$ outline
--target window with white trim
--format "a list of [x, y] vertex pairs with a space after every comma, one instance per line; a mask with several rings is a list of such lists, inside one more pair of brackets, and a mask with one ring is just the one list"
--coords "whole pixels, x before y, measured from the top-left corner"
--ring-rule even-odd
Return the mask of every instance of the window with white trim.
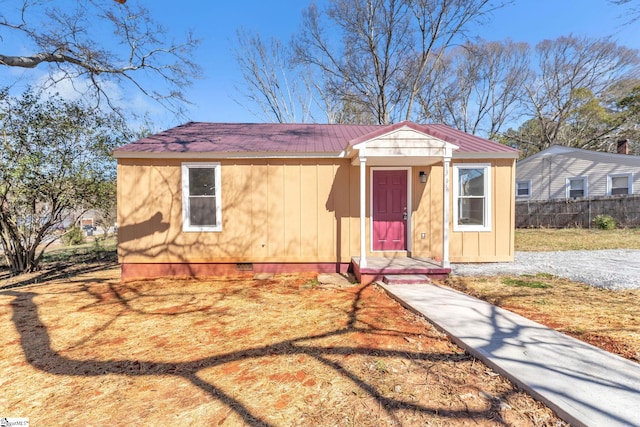
[[571, 178], [567, 178], [566, 189], [566, 197], [569, 198], [588, 197], [587, 186], [587, 177], [573, 177]]
[[183, 231], [221, 231], [221, 207], [220, 186], [221, 180], [220, 163], [182, 163], [182, 181]]
[[627, 173], [625, 174], [612, 174], [607, 176], [607, 195], [625, 195], [633, 193], [632, 185], [633, 181], [633, 173]]
[[453, 166], [454, 204], [454, 231], [491, 231], [491, 226], [490, 164], [461, 164]]
[[516, 196], [522, 198], [530, 197], [531, 195], [531, 180], [524, 180], [520, 181], [516, 181]]

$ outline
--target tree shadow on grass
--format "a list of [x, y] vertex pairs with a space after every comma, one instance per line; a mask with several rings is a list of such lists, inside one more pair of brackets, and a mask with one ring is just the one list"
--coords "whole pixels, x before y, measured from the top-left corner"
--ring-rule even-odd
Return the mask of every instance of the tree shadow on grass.
[[90, 250], [85, 253], [78, 253], [60, 260], [46, 262], [42, 264], [40, 270], [34, 273], [15, 276], [7, 269], [0, 269], [0, 291], [8, 289], [23, 287], [28, 285], [43, 284], [55, 280], [66, 279], [78, 275], [99, 272], [118, 267], [117, 254], [115, 250], [110, 251], [104, 250]]
[[[229, 363], [264, 357], [283, 356], [307, 356], [332, 370], [336, 375], [346, 379], [376, 401], [390, 419], [399, 425], [403, 424], [397, 415], [397, 411], [404, 410], [414, 413], [424, 413], [452, 419], [487, 419], [499, 425], [508, 425], [505, 420], [500, 419], [499, 402], [517, 391], [511, 389], [490, 402], [490, 407], [479, 410], [453, 410], [437, 404], [430, 405], [417, 403], [407, 400], [386, 396], [366, 377], [350, 370], [331, 358], [335, 356], [362, 355], [378, 358], [399, 357], [416, 361], [428, 362], [455, 361], [460, 359], [469, 360], [471, 356], [437, 352], [423, 352], [365, 347], [355, 345], [337, 346], [323, 346], [313, 341], [353, 333], [405, 335], [402, 331], [387, 329], [368, 323], [360, 314], [362, 303], [362, 292], [368, 287], [362, 287], [354, 296], [345, 327], [318, 334], [283, 340], [269, 345], [248, 347], [240, 350], [214, 356], [195, 359], [190, 361], [170, 363], [128, 359], [100, 361], [96, 360], [77, 360], [63, 356], [52, 348], [51, 338], [45, 325], [39, 316], [39, 307], [34, 298], [41, 294], [27, 290], [3, 290], [0, 294], [11, 296], [12, 320], [20, 337], [20, 343], [27, 362], [37, 369], [52, 375], [94, 377], [111, 374], [131, 377], [142, 376], [173, 376], [185, 379], [225, 405], [243, 419], [246, 424], [254, 426], [268, 426], [273, 425], [261, 418], [242, 402], [227, 393], [213, 382], [203, 379], [199, 373], [204, 370]], [[119, 305], [117, 316], [136, 313], [150, 314], [134, 307], [131, 299], [158, 296], [153, 294], [146, 295], [138, 290], [130, 299], [117, 292], [114, 303]], [[178, 299], [185, 296], [177, 293], [163, 293], [161, 297]], [[170, 314], [152, 313], [162, 316], [177, 316], [185, 313], [175, 312]], [[77, 292], [88, 293], [88, 288], [80, 286]], [[89, 292], [90, 296], [99, 300], [99, 295]], [[107, 322], [106, 328], [114, 320]], [[94, 284], [101, 280], [92, 280]]]

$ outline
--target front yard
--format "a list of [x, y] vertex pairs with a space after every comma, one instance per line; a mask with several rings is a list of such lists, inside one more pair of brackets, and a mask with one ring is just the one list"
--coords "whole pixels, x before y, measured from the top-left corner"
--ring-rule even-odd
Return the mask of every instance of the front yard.
[[117, 269], [85, 265], [89, 273], [0, 290], [0, 417], [28, 417], [33, 426], [78, 425], [199, 425], [226, 426], [251, 425], [283, 426], [480, 425], [528, 426], [562, 425], [551, 411], [457, 347], [423, 319], [404, 309], [375, 286], [322, 287], [309, 276], [276, 276], [271, 280], [161, 280], [119, 284]]
[[[42, 272], [26, 276], [0, 276], [0, 417], [28, 417], [32, 426], [79, 425], [200, 425], [231, 426], [349, 425], [366, 426], [398, 425], [565, 426], [552, 412], [453, 344], [426, 321], [403, 308], [374, 285], [341, 287], [320, 286], [313, 276], [281, 275], [272, 279], [160, 280], [120, 284], [113, 248], [91, 245], [81, 249], [52, 251]], [[542, 274], [534, 276], [453, 277], [444, 283], [635, 361], [640, 361], [640, 290], [609, 291]], [[593, 233], [587, 230], [517, 230], [516, 250], [602, 249], [613, 246], [640, 248], [640, 230], [617, 230]]]

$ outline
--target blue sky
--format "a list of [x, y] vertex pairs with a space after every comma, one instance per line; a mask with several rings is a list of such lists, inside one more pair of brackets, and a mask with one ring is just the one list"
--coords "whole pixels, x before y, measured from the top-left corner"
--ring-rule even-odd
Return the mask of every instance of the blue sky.
[[[237, 103], [238, 97], [235, 87], [243, 83], [235, 59], [233, 49], [237, 29], [243, 27], [250, 31], [257, 32], [266, 39], [274, 36], [286, 41], [299, 29], [301, 11], [309, 2], [305, 0], [265, 0], [218, 1], [184, 0], [180, 1], [156, 0], [146, 2], [154, 17], [177, 35], [191, 29], [202, 42], [194, 60], [203, 67], [203, 78], [195, 82], [192, 88], [188, 89], [187, 96], [195, 105], [190, 109], [189, 119], [196, 121], [233, 122], [254, 122], [263, 120]], [[598, 37], [612, 35], [620, 44], [640, 49], [640, 21], [624, 26], [626, 8], [610, 4], [608, 0], [516, 0], [513, 4], [497, 11], [488, 22], [473, 29], [470, 33], [489, 40], [498, 40], [509, 38], [515, 41], [526, 41], [533, 45], [542, 40], [570, 34]], [[149, 108], [151, 118], [155, 121], [158, 128], [163, 129], [178, 124], [174, 118], [157, 110], [152, 106], [142, 102], [140, 108]], [[0, 68], [0, 81], [12, 78], [15, 71]], [[327, 0], [316, 0], [319, 5]]]
[[[287, 40], [297, 31], [300, 21], [300, 14], [307, 2], [290, 0], [282, 1], [247, 0], [232, 2], [222, 2], [206, 6], [196, 5], [198, 1], [183, 1], [179, 3], [163, 0], [155, 2], [153, 7], [160, 17], [170, 17], [172, 26], [194, 29], [204, 41], [199, 52], [200, 63], [204, 68], [204, 79], [195, 83], [190, 97], [198, 106], [192, 109], [190, 119], [198, 121], [241, 122], [261, 121], [235, 101], [237, 96], [233, 86], [242, 83], [232, 50], [236, 29], [242, 27], [259, 33], [266, 38], [272, 35]], [[606, 0], [516, 0], [514, 4], [495, 12], [492, 19], [473, 31], [478, 35], [489, 40], [498, 40], [509, 38], [534, 44], [542, 40], [570, 34], [598, 37], [612, 35], [620, 43], [629, 47], [640, 48], [640, 22], [624, 25], [626, 8], [612, 5]], [[196, 18], [192, 13], [194, 9], [201, 10]]]

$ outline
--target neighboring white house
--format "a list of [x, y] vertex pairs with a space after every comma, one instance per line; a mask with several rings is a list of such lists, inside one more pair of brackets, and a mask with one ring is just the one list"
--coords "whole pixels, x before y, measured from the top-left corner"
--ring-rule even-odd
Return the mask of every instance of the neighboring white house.
[[626, 142], [619, 143], [618, 150], [619, 154], [601, 152], [555, 145], [516, 163], [516, 201], [559, 199], [569, 199], [573, 198], [636, 194], [640, 194], [640, 156], [624, 154], [628, 152]]

